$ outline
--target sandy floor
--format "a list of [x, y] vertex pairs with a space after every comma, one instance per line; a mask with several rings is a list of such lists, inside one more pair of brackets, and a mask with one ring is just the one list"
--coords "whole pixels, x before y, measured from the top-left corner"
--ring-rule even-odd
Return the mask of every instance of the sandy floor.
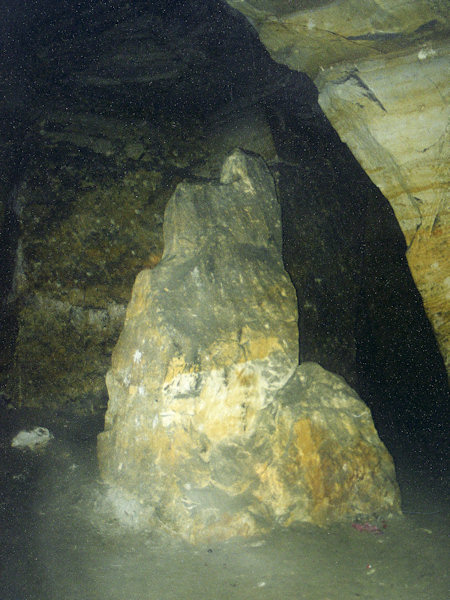
[[[237, 540], [193, 548], [160, 532], [141, 534], [121, 531], [111, 514], [99, 510], [104, 489], [98, 478], [95, 454], [95, 437], [102, 426], [101, 419], [69, 419], [63, 416], [49, 418], [36, 412], [1, 410], [0, 415], [0, 543], [0, 600], [233, 600], [392, 600], [444, 600], [449, 597], [448, 503], [445, 497], [445, 484], [442, 474], [432, 461], [421, 467], [408, 463], [409, 457], [400, 453], [397, 467], [405, 511], [424, 514], [410, 514], [389, 520], [382, 536], [356, 531], [350, 523], [336, 525], [327, 530], [305, 525], [289, 531], [277, 530], [264, 539]], [[55, 437], [43, 451], [33, 452], [10, 448], [11, 441], [16, 432], [35, 426], [48, 427]]]

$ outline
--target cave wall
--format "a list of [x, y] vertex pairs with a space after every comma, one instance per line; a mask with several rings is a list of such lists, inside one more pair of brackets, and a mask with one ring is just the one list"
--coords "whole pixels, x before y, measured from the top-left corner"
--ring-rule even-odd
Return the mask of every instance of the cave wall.
[[[300, 318], [300, 360], [317, 360], [363, 391], [370, 386], [358, 384], [358, 321], [370, 305], [379, 322], [383, 321], [382, 294], [375, 302], [368, 291], [361, 302], [362, 274], [373, 256], [363, 236], [374, 229], [383, 239], [375, 244], [385, 249], [396, 237], [385, 214], [380, 226], [380, 203], [369, 180], [353, 169], [359, 166], [331, 128], [317, 103], [317, 90], [309, 78], [271, 61], [247, 21], [221, 3], [208, 2], [190, 9], [187, 2], [176, 12], [165, 11], [164, 3], [128, 5], [119, 1], [112, 14], [97, 7], [95, 12], [55, 7], [56, 16], [46, 12], [36, 16], [36, 27], [20, 34], [21, 44], [3, 64], [6, 97], [0, 106], [3, 123], [0, 167], [2, 276], [0, 395], [17, 406], [75, 407], [86, 412], [106, 407], [105, 373], [122, 324], [133, 281], [139, 270], [156, 266], [163, 250], [162, 224], [164, 207], [177, 183], [185, 179], [218, 178], [222, 159], [237, 145], [263, 155], [276, 181], [284, 218], [284, 260], [298, 293]], [[364, 324], [378, 358], [388, 364], [389, 331], [380, 336], [370, 324], [372, 317]], [[396, 288], [389, 311], [398, 315], [404, 295]], [[410, 360], [419, 381], [424, 372], [417, 357]], [[69, 32], [78, 34], [67, 44]], [[433, 358], [434, 349], [422, 351]], [[382, 268], [376, 280], [383, 282]]]
[[[163, 250], [162, 222], [165, 205], [177, 183], [187, 177], [217, 177], [223, 156], [239, 143], [270, 159], [276, 154], [263, 108], [257, 106], [258, 98], [281, 84], [271, 79], [267, 88], [260, 71], [265, 68], [263, 49], [254, 48], [255, 35], [234, 40], [243, 50], [236, 55], [227, 48], [218, 56], [213, 53], [217, 39], [213, 32], [224, 29], [233, 41], [229, 12], [217, 18], [206, 5], [193, 15], [181, 9], [177, 26], [170, 27], [171, 13], [165, 14], [164, 6], [119, 6], [109, 12], [97, 7], [93, 13], [56, 8], [35, 16], [40, 28], [30, 27], [28, 38], [23, 34], [23, 54], [11, 56], [5, 65], [5, 98], [0, 107], [2, 118], [11, 126], [2, 130], [1, 203], [2, 284], [0, 392], [11, 405], [71, 409], [87, 412], [106, 408], [105, 377], [112, 351], [121, 330], [134, 279], [140, 270], [157, 265]], [[57, 35], [78, 31], [72, 45], [63, 44]], [[245, 49], [253, 53], [252, 74], [242, 58]], [[249, 97], [245, 93], [250, 80], [255, 84]], [[87, 26], [81, 33], [77, 30], [80, 22]], [[19, 93], [25, 85], [28, 95]]]
[[358, 2], [354, 0], [323, 2], [246, 1], [228, 0], [229, 4], [246, 16], [258, 32], [260, 38], [275, 60], [312, 76], [319, 90], [319, 102], [332, 124], [371, 178], [389, 200], [406, 239], [408, 264], [421, 295], [448, 371], [450, 366], [449, 257], [448, 140], [448, 3], [419, 0], [407, 3], [389, 2]]

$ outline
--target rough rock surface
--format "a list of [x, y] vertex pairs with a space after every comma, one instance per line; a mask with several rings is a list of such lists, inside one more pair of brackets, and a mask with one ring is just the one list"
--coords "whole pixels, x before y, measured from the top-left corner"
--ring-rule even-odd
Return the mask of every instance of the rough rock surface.
[[[253, 107], [262, 97], [282, 84], [287, 71], [267, 78], [267, 55], [242, 17], [244, 35], [235, 35], [231, 26], [237, 20], [226, 11], [213, 14], [208, 6], [183, 6], [175, 28], [169, 12], [153, 3], [61, 7], [43, 0], [37, 14], [20, 15], [20, 23], [36, 21], [36, 26], [20, 32], [8, 31], [8, 48], [0, 68], [0, 80], [5, 83], [0, 110], [0, 294], [0, 388], [15, 406], [69, 407], [85, 412], [104, 408], [107, 395], [104, 378], [119, 334], [136, 273], [157, 263], [162, 255], [162, 224], [164, 208], [177, 183], [195, 170], [198, 176], [210, 176], [217, 166], [210, 155], [226, 154], [239, 144], [270, 158], [274, 148], [262, 107]], [[31, 70], [18, 61], [27, 57], [40, 57]], [[21, 77], [33, 79], [26, 95], [19, 85]], [[219, 31], [225, 45], [219, 53], [215, 50]], [[19, 39], [23, 42], [19, 55], [12, 50]], [[252, 65], [245, 63], [247, 51], [253, 55]], [[77, 23], [77, 35], [66, 33]]]
[[[225, 121], [211, 121], [203, 137], [200, 125], [183, 126], [160, 118], [157, 124], [144, 120], [122, 119], [84, 113], [73, 114], [51, 113], [41, 122], [34, 152], [21, 179], [11, 194], [9, 204], [18, 229], [18, 241], [13, 260], [12, 286], [1, 300], [0, 320], [9, 310], [17, 319], [15, 346], [10, 352], [7, 392], [16, 405], [53, 407], [68, 405], [86, 412], [104, 405], [106, 394], [104, 378], [110, 362], [110, 355], [119, 335], [134, 279], [142, 268], [154, 266], [162, 257], [162, 224], [165, 205], [177, 182], [195, 166], [197, 175], [216, 176], [216, 160], [210, 157], [228, 152], [239, 142], [270, 159], [274, 152], [270, 130], [264, 122], [262, 109], [241, 113], [237, 111]], [[249, 113], [253, 127], [247, 125]], [[0, 363], [8, 357], [5, 351]]]
[[261, 159], [237, 150], [225, 161], [219, 183], [180, 184], [166, 207], [164, 230], [165, 248], [162, 260], [153, 270], [142, 271], [136, 280], [123, 329], [107, 377], [109, 400], [104, 432], [98, 438], [98, 454], [102, 478], [113, 487], [123, 506], [123, 494], [128, 495], [137, 519], [160, 523], [191, 541], [257, 534], [278, 523], [286, 526], [302, 520], [320, 524], [352, 515], [399, 510], [399, 497], [392, 460], [377, 435], [368, 409], [342, 379], [309, 362], [297, 368], [298, 346], [296, 295], [281, 261], [281, 220], [272, 177]]
[[[13, 312], [17, 320], [17, 336], [6, 390], [17, 406], [71, 406], [84, 411], [93, 409], [104, 403], [106, 395], [104, 380], [111, 353], [120, 333], [135, 274], [158, 261], [162, 252], [162, 224], [164, 193], [163, 170], [158, 163], [154, 146], [167, 133], [140, 121], [133, 126], [130, 122], [84, 114], [70, 116], [54, 113], [42, 122], [36, 145], [10, 204], [17, 223], [18, 237], [12, 283], [5, 307]], [[146, 140], [138, 159], [129, 156], [131, 144], [139, 145], [138, 130]]]
[[450, 368], [450, 329], [449, 306], [450, 289], [448, 248], [450, 223], [448, 195], [448, 41], [448, 3], [417, 0], [405, 3], [393, 2], [367, 2], [363, 10], [358, 0], [288, 3], [283, 0], [238, 0], [228, 0], [229, 4], [247, 16], [257, 29], [261, 40], [276, 60], [313, 77], [320, 92], [319, 101], [330, 121], [369, 175], [387, 197], [394, 210], [408, 245], [408, 262], [436, 336], [448, 373]]

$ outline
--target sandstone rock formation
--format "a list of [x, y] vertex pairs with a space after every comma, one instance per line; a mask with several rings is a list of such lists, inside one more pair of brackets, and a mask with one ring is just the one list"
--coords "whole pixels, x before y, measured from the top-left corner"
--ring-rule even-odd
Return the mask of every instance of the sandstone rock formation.
[[192, 542], [260, 533], [277, 523], [286, 526], [302, 520], [320, 524], [357, 515], [399, 511], [399, 496], [392, 460], [377, 435], [368, 409], [342, 379], [309, 362], [297, 368], [298, 336], [295, 292], [281, 260], [281, 220], [273, 181], [261, 158], [236, 150], [224, 163], [219, 182], [180, 184], [166, 207], [164, 228], [165, 248], [161, 262], [153, 269], [141, 272], [136, 280], [125, 321], [107, 377], [109, 401], [104, 430], [97, 441], [101, 476], [122, 499], [122, 493], [134, 500], [133, 507], [139, 506], [141, 522], [160, 523]]
[[408, 247], [407, 257], [411, 272], [422, 297], [448, 371], [450, 367], [450, 324], [449, 231], [450, 225], [448, 187], [448, 92], [448, 3], [416, 0], [407, 3], [391, 2], [361, 2], [354, 0], [296, 3], [283, 1], [228, 0], [229, 4], [247, 16], [257, 29], [261, 40], [276, 60], [313, 77], [319, 89], [319, 103], [337, 131], [374, 182], [390, 201], [406, 239]]

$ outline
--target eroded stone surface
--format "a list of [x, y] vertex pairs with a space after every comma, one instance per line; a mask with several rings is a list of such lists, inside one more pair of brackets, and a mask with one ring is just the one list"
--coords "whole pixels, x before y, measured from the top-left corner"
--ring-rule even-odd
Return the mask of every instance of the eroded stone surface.
[[7, 391], [17, 406], [75, 407], [86, 412], [104, 404], [106, 393], [104, 377], [110, 361], [110, 355], [120, 332], [135, 275], [145, 266], [152, 266], [162, 255], [162, 220], [163, 212], [162, 169], [157, 166], [151, 143], [146, 146], [146, 156], [139, 161], [132, 161], [125, 156], [122, 147], [140, 131], [156, 137], [155, 129], [146, 128], [142, 122], [133, 130], [127, 122], [82, 114], [75, 117], [54, 113], [41, 126], [39, 144], [16, 191], [13, 206], [19, 230], [11, 288], [7, 297], [9, 307], [17, 316], [17, 334], [11, 368], [8, 374]]
[[192, 542], [260, 533], [277, 523], [288, 525], [301, 520], [320, 524], [352, 515], [399, 510], [399, 498], [392, 461], [376, 433], [368, 410], [343, 380], [310, 363], [297, 368], [298, 344], [297, 316], [295, 292], [282, 264], [280, 211], [270, 174], [261, 159], [236, 150], [223, 165], [220, 183], [180, 184], [167, 206], [164, 226], [165, 248], [162, 260], [152, 271], [142, 271], [136, 280], [124, 325], [107, 377], [109, 402], [104, 431], [98, 438], [98, 452], [101, 475], [111, 486], [139, 500], [144, 521], [158, 522]]
[[254, 495], [272, 509], [276, 518], [285, 524], [302, 521], [324, 524], [329, 520], [336, 520], [357, 514], [371, 514], [378, 507], [379, 511], [395, 511], [399, 509], [399, 494], [392, 461], [375, 430], [369, 410], [342, 378], [325, 370], [315, 363], [304, 363], [297, 368], [293, 377], [277, 396], [277, 409], [270, 444], [272, 451], [271, 460], [259, 466], [260, 484]]

